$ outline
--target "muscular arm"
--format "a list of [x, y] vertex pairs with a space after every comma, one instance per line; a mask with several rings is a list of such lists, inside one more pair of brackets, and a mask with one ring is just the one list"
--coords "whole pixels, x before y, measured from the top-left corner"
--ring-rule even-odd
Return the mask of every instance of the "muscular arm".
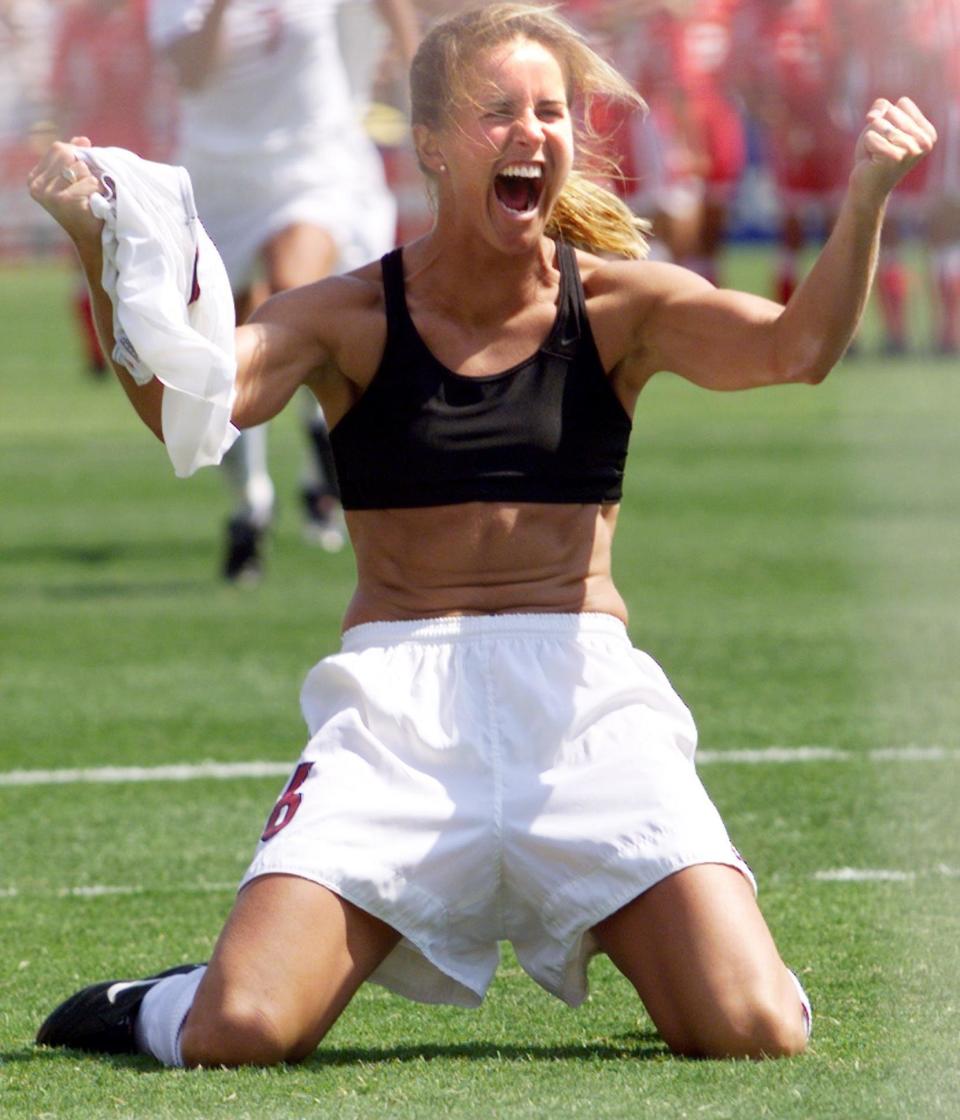
[[903, 99], [895, 105], [879, 100], [872, 109], [857, 145], [853, 170], [839, 217], [822, 252], [786, 307], [752, 294], [715, 289], [703, 279], [669, 265], [649, 266], [647, 277], [635, 279], [645, 290], [637, 326], [635, 357], [626, 363], [638, 385], [658, 369], [670, 370], [706, 388], [737, 389], [766, 384], [821, 381], [840, 359], [858, 327], [872, 285], [887, 197], [900, 178], [934, 146], [936, 132], [910, 101]]
[[138, 384], [126, 369], [113, 360], [114, 337], [113, 330], [113, 311], [111, 302], [101, 285], [100, 279], [103, 265], [101, 239], [98, 231], [95, 238], [88, 238], [74, 243], [91, 296], [91, 304], [97, 333], [103, 353], [107, 358], [128, 398], [140, 418], [159, 440], [163, 441], [161, 413], [163, 390], [162, 384], [155, 379], [142, 386]]
[[[330, 370], [329, 355], [336, 350], [339, 326], [350, 318], [342, 293], [347, 284], [339, 278], [326, 282], [335, 286], [330, 300], [325, 299], [319, 284], [285, 293], [264, 304], [251, 324], [236, 329], [236, 401], [233, 420], [240, 428], [262, 423], [272, 418], [283, 408], [300, 384], [309, 383], [322, 391], [324, 373]], [[155, 379], [140, 387], [123, 367], [113, 361], [113, 307], [102, 285], [102, 223], [90, 210], [90, 198], [101, 189], [99, 181], [87, 164], [77, 156], [77, 148], [90, 146], [88, 138], [75, 136], [70, 143], [55, 142], [30, 174], [30, 194], [55, 218], [72, 239], [88, 284], [97, 331], [104, 351], [140, 419], [162, 441], [162, 415], [163, 385]]]
[[322, 393], [323, 374], [331, 369], [329, 353], [315, 330], [319, 313], [314, 297], [317, 284], [277, 295], [259, 307], [248, 323], [236, 329], [237, 395], [231, 420], [240, 428], [255, 426], [271, 419], [283, 409], [300, 385], [307, 384]]

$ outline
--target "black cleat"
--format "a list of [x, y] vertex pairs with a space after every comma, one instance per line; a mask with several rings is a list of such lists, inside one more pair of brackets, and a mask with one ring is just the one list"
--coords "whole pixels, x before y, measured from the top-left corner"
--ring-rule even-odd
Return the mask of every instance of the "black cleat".
[[176, 967], [145, 979], [129, 981], [107, 981], [91, 985], [79, 991], [58, 1006], [46, 1019], [37, 1033], [36, 1042], [41, 1045], [63, 1047], [109, 1054], [138, 1053], [134, 1033], [135, 1021], [145, 995], [160, 980], [168, 976], [190, 972], [201, 965], [191, 964]]
[[254, 585], [260, 581], [263, 573], [263, 555], [264, 531], [243, 518], [238, 517], [230, 520], [227, 527], [225, 556], [223, 566], [224, 579], [237, 584]]
[[305, 540], [308, 544], [317, 545], [325, 551], [332, 553], [341, 551], [346, 546], [346, 536], [341, 504], [335, 495], [314, 487], [304, 487], [301, 491], [301, 500], [304, 513], [303, 534]]

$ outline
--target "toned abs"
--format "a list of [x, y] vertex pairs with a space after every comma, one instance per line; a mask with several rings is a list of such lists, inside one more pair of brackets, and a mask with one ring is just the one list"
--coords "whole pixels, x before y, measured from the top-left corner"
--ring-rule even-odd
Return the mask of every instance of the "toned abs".
[[604, 612], [626, 621], [626, 609], [611, 577], [611, 547], [618, 511], [617, 505], [524, 503], [514, 505], [474, 502], [416, 509], [356, 510], [346, 514], [357, 561], [357, 588], [344, 617], [345, 629], [362, 623], [458, 615], [537, 612]]

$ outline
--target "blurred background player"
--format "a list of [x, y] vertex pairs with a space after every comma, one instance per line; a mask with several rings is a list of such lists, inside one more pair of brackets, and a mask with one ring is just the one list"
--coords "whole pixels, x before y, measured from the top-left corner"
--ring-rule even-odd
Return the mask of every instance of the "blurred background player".
[[[363, 131], [338, 42], [337, 0], [150, 0], [150, 34], [154, 46], [172, 62], [181, 88], [179, 160], [192, 175], [199, 215], [224, 260], [234, 293], [238, 320], [243, 322], [264, 297], [356, 266], [389, 250], [395, 242], [396, 213], [376, 148]], [[247, 430], [224, 461], [237, 504], [228, 522], [223, 574], [231, 581], [254, 582], [261, 574], [264, 537], [274, 517], [275, 493], [267, 462], [267, 433], [264, 427]], [[309, 451], [300, 489], [307, 537], [330, 551], [344, 546], [337, 486], [325, 420], [313, 398], [301, 397]], [[399, 0], [392, 0], [389, 11], [404, 13]], [[412, 14], [405, 12], [405, 26], [414, 26]]]
[[[176, 91], [167, 69], [157, 64], [147, 33], [147, 0], [73, 0], [62, 8], [54, 35], [49, 84], [54, 127], [60, 139], [83, 134], [99, 146], [120, 146], [151, 160], [170, 161], [176, 139]], [[107, 368], [93, 324], [88, 290], [79, 272], [72, 303], [83, 342], [88, 371], [104, 376]]]
[[22, 182], [39, 156], [56, 137], [46, 80], [55, 14], [48, 0], [0, 0], [0, 163], [0, 259], [49, 250], [51, 245], [64, 246], [59, 231], [51, 229], [46, 222], [38, 225], [20, 200]]
[[745, 62], [743, 87], [750, 115], [760, 125], [765, 162], [777, 194], [779, 252], [775, 268], [774, 298], [786, 304], [797, 285], [801, 267], [800, 257], [814, 223], [824, 237], [832, 224], [850, 169], [849, 127], [844, 96], [844, 59], [836, 18], [836, 0], [754, 0], [748, 36], [753, 48]]
[[[645, 217], [653, 211], [662, 158], [653, 123], [647, 113], [634, 106], [608, 98], [597, 97], [591, 101], [590, 122], [594, 163], [593, 177], [620, 196], [637, 216]], [[634, 84], [641, 96], [647, 96], [640, 77], [648, 43], [646, 23], [651, 13], [659, 7], [659, 0], [565, 0], [563, 14], [584, 36], [596, 51]], [[653, 244], [651, 251], [656, 255], [659, 247]]]
[[744, 0], [664, 0], [648, 13], [643, 27], [647, 42], [644, 64], [636, 82], [647, 103], [664, 155], [662, 186], [653, 217], [654, 231], [675, 261], [700, 273], [715, 284], [718, 279], [718, 256], [725, 236], [728, 208], [746, 166], [747, 149], [742, 106], [736, 84], [738, 65], [738, 26], [743, 16]]

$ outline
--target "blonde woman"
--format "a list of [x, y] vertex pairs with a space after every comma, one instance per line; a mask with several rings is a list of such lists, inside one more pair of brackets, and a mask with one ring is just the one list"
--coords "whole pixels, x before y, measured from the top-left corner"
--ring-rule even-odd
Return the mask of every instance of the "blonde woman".
[[[934, 131], [913, 103], [878, 101], [868, 114], [840, 218], [822, 255], [787, 307], [713, 286], [675, 265], [643, 261], [643, 239], [629, 212], [577, 174], [574, 115], [589, 95], [637, 97], [556, 14], [542, 8], [499, 3], [453, 16], [426, 35], [411, 70], [415, 147], [437, 203], [433, 231], [378, 263], [275, 297], [237, 332], [240, 427], [276, 416], [301, 384], [313, 389], [329, 418], [358, 574], [340, 650], [313, 667], [301, 696], [311, 738], [273, 812], [208, 966], [184, 966], [155, 978], [93, 984], [57, 1007], [40, 1030], [39, 1042], [97, 1050], [143, 1050], [169, 1065], [265, 1064], [302, 1059], [314, 1049], [366, 978], [423, 1001], [478, 1004], [497, 966], [498, 941], [510, 940], [525, 971], [573, 1006], [585, 997], [587, 959], [603, 951], [631, 981], [666, 1042], [678, 1053], [706, 1056], [780, 1056], [804, 1050], [810, 1005], [779, 955], [755, 900], [753, 881], [696, 775], [694, 721], [656, 663], [629, 644], [626, 606], [611, 578], [611, 554], [632, 415], [643, 386], [662, 369], [714, 390], [822, 380], [844, 352], [868, 295], [885, 201], [897, 180], [934, 145]], [[97, 187], [74, 147], [53, 146], [32, 176], [31, 192], [74, 236], [106, 334], [111, 312], [99, 288], [99, 229], [85, 202]], [[139, 415], [158, 433], [161, 386], [139, 388], [117, 371]]]

